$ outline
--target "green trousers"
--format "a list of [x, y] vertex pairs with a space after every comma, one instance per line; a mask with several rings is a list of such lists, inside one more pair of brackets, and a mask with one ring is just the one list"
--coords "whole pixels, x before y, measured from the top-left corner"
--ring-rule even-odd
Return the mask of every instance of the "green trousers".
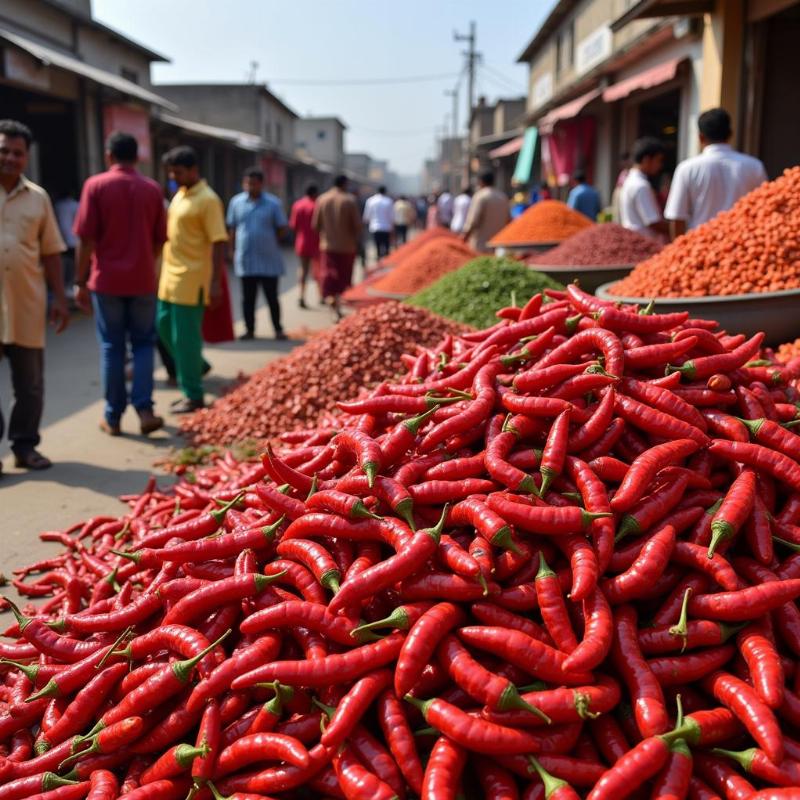
[[185, 396], [194, 401], [203, 401], [202, 372], [203, 368], [202, 347], [202, 324], [205, 308], [202, 304], [191, 306], [172, 303], [159, 299], [156, 323], [159, 336], [175, 363], [178, 385]]

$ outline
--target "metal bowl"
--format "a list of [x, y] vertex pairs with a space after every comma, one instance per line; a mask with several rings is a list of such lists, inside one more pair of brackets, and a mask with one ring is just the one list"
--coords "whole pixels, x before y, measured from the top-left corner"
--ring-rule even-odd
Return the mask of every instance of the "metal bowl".
[[490, 244], [486, 246], [494, 250], [494, 255], [501, 257], [507, 255], [512, 256], [522, 254], [540, 254], [548, 251], [562, 243], [559, 240], [552, 242], [540, 242], [534, 243], [506, 244], [494, 246]]
[[565, 285], [577, 281], [582, 289], [592, 294], [599, 286], [613, 283], [627, 276], [634, 267], [634, 264], [624, 265], [552, 265], [528, 263], [529, 267], [544, 274]]
[[[800, 288], [781, 291], [734, 295], [679, 298], [655, 298], [655, 310], [664, 313], [687, 310], [693, 318], [703, 318], [715, 320], [724, 329], [733, 333], [744, 333], [749, 336], [759, 331], [765, 331], [765, 344], [775, 345], [796, 339], [800, 334], [800, 315], [797, 310], [800, 305]], [[595, 293], [599, 299], [646, 305], [653, 298], [620, 296], [611, 293], [612, 281], [598, 287]]]

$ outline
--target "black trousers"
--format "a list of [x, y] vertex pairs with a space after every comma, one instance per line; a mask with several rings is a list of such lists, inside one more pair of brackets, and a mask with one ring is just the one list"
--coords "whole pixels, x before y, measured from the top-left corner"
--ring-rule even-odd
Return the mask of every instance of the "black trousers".
[[395, 225], [395, 237], [396, 245], [398, 246], [406, 243], [407, 239], [408, 225], [401, 225], [397, 224], [399, 225]]
[[[8, 434], [15, 454], [23, 455], [36, 448], [40, 442], [39, 430], [44, 404], [44, 348], [32, 348], [15, 345], [0, 345], [0, 358], [5, 357], [10, 365], [14, 402], [9, 421]], [[3, 416], [0, 411], [0, 439], [2, 439], [5, 427]]]
[[377, 251], [377, 256], [379, 260], [389, 254], [390, 238], [390, 232], [386, 231], [373, 231], [373, 237]]
[[281, 313], [278, 295], [278, 277], [258, 276], [247, 276], [241, 278], [242, 284], [242, 303], [243, 315], [247, 331], [251, 333], [255, 333], [255, 311], [259, 285], [261, 287], [268, 303], [272, 323], [276, 334], [282, 333]]

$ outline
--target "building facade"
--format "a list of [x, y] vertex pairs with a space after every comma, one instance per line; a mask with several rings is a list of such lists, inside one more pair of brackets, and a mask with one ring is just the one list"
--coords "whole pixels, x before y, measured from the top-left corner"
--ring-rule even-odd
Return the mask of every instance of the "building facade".
[[305, 117], [296, 120], [295, 126], [296, 146], [298, 151], [331, 167], [336, 171], [342, 172], [345, 165], [345, 150], [344, 137], [346, 126], [338, 117]]

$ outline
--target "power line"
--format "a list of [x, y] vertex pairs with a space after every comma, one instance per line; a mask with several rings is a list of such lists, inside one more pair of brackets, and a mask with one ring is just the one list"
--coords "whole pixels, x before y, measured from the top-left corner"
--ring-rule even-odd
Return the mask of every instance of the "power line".
[[450, 79], [458, 77], [460, 73], [441, 73], [428, 75], [406, 76], [395, 78], [364, 78], [342, 79], [305, 79], [283, 78], [269, 78], [268, 83], [274, 84], [320, 86], [346, 86], [381, 85], [428, 82]]
[[510, 86], [514, 86], [519, 91], [522, 81], [517, 81], [509, 77], [492, 65], [482, 62], [482, 65], [489, 73], [494, 75], [497, 79], [502, 81]]
[[436, 126], [430, 126], [414, 129], [399, 129], [395, 130], [387, 129], [376, 129], [352, 125], [348, 125], [348, 128], [353, 131], [378, 135], [395, 136], [416, 136], [424, 134], [428, 135], [436, 129]]

